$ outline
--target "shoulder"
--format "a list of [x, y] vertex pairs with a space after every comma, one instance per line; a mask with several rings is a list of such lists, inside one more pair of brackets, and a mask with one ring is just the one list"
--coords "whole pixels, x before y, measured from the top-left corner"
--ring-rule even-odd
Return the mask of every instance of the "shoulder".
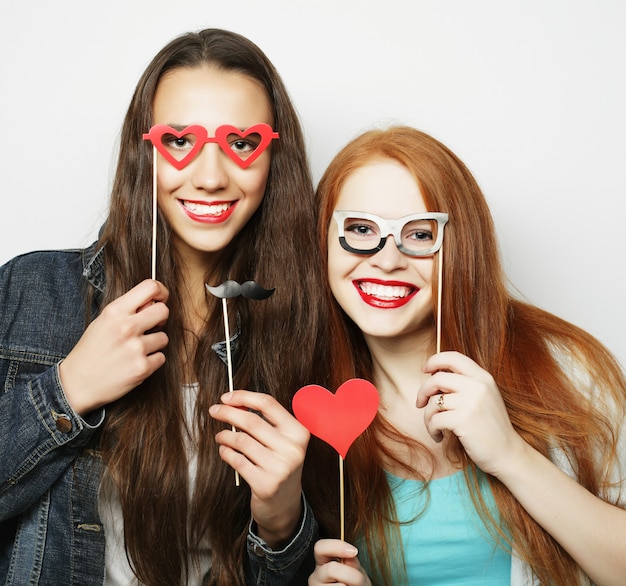
[[0, 273], [4, 279], [14, 279], [22, 277], [26, 279], [37, 278], [44, 275], [49, 276], [57, 270], [66, 270], [76, 263], [76, 261], [82, 258], [83, 249], [70, 249], [66, 250], [58, 250], [36, 251], [26, 253], [15, 257], [0, 267]]
[[9, 339], [13, 345], [34, 350], [54, 345], [53, 341], [57, 338], [74, 338], [83, 330], [86, 314], [85, 305], [87, 286], [85, 273], [89, 258], [93, 256], [93, 246], [86, 249], [40, 251], [24, 254], [14, 258], [0, 268], [0, 331], [6, 343]]
[[26, 290], [34, 286], [41, 285], [48, 289], [53, 283], [63, 287], [63, 283], [79, 281], [99, 256], [95, 243], [88, 247], [62, 250], [46, 250], [29, 252], [15, 257], [0, 267], [0, 291], [4, 296], [8, 287]]

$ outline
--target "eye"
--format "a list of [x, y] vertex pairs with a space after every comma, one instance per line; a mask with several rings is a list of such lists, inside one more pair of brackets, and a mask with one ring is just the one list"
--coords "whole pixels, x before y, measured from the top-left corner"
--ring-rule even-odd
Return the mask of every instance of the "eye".
[[380, 232], [380, 230], [375, 223], [362, 220], [346, 220], [344, 228], [344, 232], [348, 233], [355, 238], [366, 238], [377, 237]]
[[406, 235], [406, 238], [422, 241], [428, 241], [433, 240], [433, 232], [426, 230], [416, 230]]
[[409, 240], [415, 243], [419, 242], [422, 243], [427, 243], [433, 241], [436, 227], [436, 223], [431, 220], [417, 220], [408, 222], [403, 228], [402, 235], [403, 240]]
[[189, 150], [193, 147], [194, 141], [193, 135], [187, 135], [180, 137], [175, 136], [171, 134], [164, 134], [162, 138], [162, 142], [165, 147], [171, 150]]
[[236, 153], [240, 158], [244, 160], [257, 149], [260, 143], [260, 135], [253, 133], [243, 138], [237, 135], [230, 135], [228, 138], [228, 143], [232, 151]]

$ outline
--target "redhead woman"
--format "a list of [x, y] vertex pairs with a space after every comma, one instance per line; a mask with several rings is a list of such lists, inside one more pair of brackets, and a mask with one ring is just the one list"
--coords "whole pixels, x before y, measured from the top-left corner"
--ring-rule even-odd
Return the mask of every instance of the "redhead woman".
[[[621, 585], [626, 575], [626, 502], [624, 425], [626, 384], [620, 365], [596, 339], [576, 326], [512, 296], [506, 288], [489, 208], [474, 178], [458, 157], [433, 137], [406, 126], [367, 132], [347, 145], [330, 164], [319, 185], [319, 237], [327, 259], [326, 274], [335, 385], [355, 376], [373, 380], [381, 396], [376, 420], [353, 445], [346, 460], [346, 542], [324, 538], [315, 545], [316, 568], [308, 585], [339, 583], [353, 586], [371, 584], [470, 585]], [[339, 536], [336, 485], [329, 479], [326, 492], [306, 493], [328, 538]]]

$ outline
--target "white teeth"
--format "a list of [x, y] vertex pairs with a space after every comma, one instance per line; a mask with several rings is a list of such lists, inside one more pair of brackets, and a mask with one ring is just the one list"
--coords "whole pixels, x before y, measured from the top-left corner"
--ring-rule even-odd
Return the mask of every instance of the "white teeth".
[[230, 207], [230, 203], [210, 204], [202, 204], [194, 202], [187, 201], [183, 201], [183, 205], [188, 209], [194, 213], [200, 215], [219, 215], [225, 211]]
[[405, 286], [389, 286], [368, 282], [360, 282], [359, 285], [361, 290], [368, 295], [382, 299], [396, 299], [403, 298], [410, 294], [412, 288]]

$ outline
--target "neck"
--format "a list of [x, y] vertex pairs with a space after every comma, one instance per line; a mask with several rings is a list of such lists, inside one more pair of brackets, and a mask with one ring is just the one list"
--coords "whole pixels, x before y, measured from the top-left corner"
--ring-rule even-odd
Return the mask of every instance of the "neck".
[[433, 343], [429, 333], [425, 336], [406, 338], [378, 338], [366, 337], [366, 341], [372, 360], [373, 374], [373, 381], [379, 390], [383, 405], [389, 402], [396, 402], [400, 396], [415, 403], [416, 393], [426, 376], [422, 371], [422, 366], [434, 352]]
[[[418, 442], [427, 450], [430, 455], [415, 449], [401, 439], [382, 438], [383, 442], [394, 452], [399, 459], [409, 465], [422, 475], [436, 477], [445, 476], [455, 471], [458, 467], [447, 460], [444, 450], [444, 444], [435, 442], [430, 435], [424, 423], [424, 410], [416, 407], [417, 394], [422, 384], [430, 375], [423, 373], [422, 368], [427, 359], [435, 352], [435, 343], [431, 336], [424, 336], [417, 340], [414, 336], [411, 340], [385, 339], [366, 339], [372, 359], [373, 381], [380, 394], [380, 413], [401, 434]], [[401, 476], [406, 476], [406, 470], [400, 469], [392, 462], [386, 462], [387, 469]]]
[[416, 407], [417, 392], [429, 375], [422, 371], [422, 366], [431, 353], [428, 349], [430, 345], [424, 342], [420, 344], [414, 338], [409, 344], [406, 340], [399, 342], [398, 338], [386, 339], [366, 339], [372, 360], [372, 379], [379, 392], [380, 398], [379, 412], [394, 427], [403, 434], [421, 442], [426, 442], [429, 437], [424, 425], [423, 410]]

